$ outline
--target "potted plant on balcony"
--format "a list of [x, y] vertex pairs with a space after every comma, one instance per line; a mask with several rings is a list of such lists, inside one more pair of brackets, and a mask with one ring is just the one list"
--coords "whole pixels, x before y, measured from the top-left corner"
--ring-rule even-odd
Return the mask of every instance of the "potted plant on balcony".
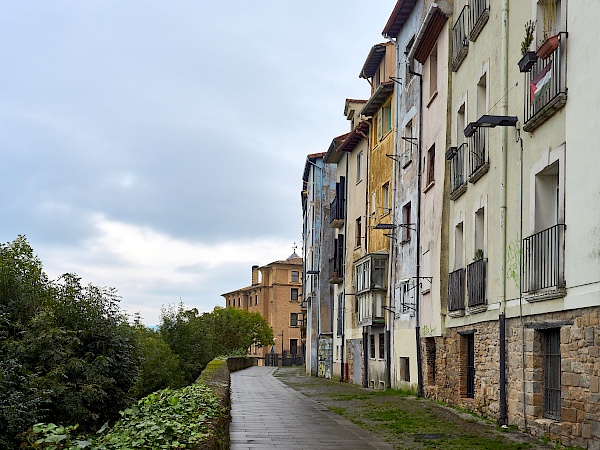
[[484, 254], [482, 249], [477, 249], [475, 252], [474, 257], [474, 261], [478, 261], [482, 259], [483, 259]]
[[539, 47], [536, 53], [542, 60], [547, 58], [559, 47], [559, 37], [556, 33], [556, 0], [546, 0], [543, 11], [544, 30], [543, 33], [544, 41]]
[[524, 39], [521, 44], [521, 51], [522, 57], [518, 64], [519, 66], [520, 72], [528, 72], [531, 68], [538, 58], [537, 53], [529, 50], [530, 46], [533, 40], [533, 34], [535, 30], [535, 23], [530, 20], [525, 25], [525, 35]]

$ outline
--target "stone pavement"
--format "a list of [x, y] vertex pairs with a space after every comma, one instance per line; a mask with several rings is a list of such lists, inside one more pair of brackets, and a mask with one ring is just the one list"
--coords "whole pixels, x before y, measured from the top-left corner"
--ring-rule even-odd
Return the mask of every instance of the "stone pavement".
[[232, 419], [230, 433], [232, 450], [265, 449], [337, 449], [351, 450], [366, 449], [393, 449], [391, 446], [289, 387], [273, 377], [276, 367], [252, 367], [231, 374], [231, 409]]

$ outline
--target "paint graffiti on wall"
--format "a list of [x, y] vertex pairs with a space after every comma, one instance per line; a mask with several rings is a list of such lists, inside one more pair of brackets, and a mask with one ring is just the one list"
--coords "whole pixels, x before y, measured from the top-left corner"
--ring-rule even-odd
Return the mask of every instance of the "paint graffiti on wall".
[[332, 378], [333, 350], [333, 340], [330, 338], [319, 338], [318, 355], [318, 376], [325, 378]]

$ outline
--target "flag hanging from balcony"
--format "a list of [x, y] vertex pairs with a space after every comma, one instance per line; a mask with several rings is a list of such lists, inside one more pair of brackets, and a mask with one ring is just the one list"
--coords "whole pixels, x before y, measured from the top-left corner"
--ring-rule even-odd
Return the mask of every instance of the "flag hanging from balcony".
[[530, 83], [530, 105], [539, 100], [539, 98], [549, 89], [552, 73], [552, 61], [550, 61], [534, 78]]

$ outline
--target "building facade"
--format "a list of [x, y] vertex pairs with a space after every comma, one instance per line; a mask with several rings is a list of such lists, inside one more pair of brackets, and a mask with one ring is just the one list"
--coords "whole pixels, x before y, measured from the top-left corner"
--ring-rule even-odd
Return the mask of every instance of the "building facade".
[[248, 352], [249, 356], [258, 357], [262, 364], [267, 355], [275, 354], [296, 360], [303, 360], [305, 353], [303, 338], [303, 317], [301, 311], [302, 285], [302, 260], [295, 252], [286, 259], [275, 261], [262, 267], [252, 266], [252, 285], [223, 294], [225, 301], [225, 306], [260, 313], [266, 320], [273, 330], [276, 345], [261, 347], [252, 346]]

